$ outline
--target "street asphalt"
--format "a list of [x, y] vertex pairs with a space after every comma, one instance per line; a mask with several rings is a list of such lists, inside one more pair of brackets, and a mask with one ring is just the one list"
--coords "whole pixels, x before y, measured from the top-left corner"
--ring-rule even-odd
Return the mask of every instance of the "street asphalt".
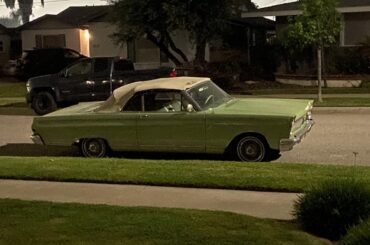
[[[370, 108], [314, 108], [313, 115], [316, 123], [311, 132], [305, 137], [301, 143], [294, 147], [293, 151], [283, 152], [278, 162], [301, 163], [334, 164], [350, 165], [355, 164], [370, 166]], [[29, 137], [32, 133], [31, 128], [32, 120], [32, 116], [0, 116], [0, 155], [15, 156], [41, 156], [45, 155], [62, 156], [71, 156], [76, 155], [76, 152], [68, 148], [42, 147], [33, 145]]]

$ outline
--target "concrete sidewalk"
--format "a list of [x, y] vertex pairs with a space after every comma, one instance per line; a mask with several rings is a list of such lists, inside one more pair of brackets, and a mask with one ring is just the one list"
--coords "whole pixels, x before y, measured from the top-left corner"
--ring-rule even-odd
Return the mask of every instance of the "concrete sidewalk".
[[0, 198], [45, 201], [67, 203], [102, 204], [120, 206], [137, 206], [160, 207], [223, 211], [227, 211], [262, 218], [270, 218], [275, 219], [288, 220], [293, 218], [291, 214], [294, 202], [299, 196], [293, 193], [277, 193], [246, 191], [228, 190], [184, 188], [144, 186], [124, 185], [100, 184], [33, 181], [0, 180]]

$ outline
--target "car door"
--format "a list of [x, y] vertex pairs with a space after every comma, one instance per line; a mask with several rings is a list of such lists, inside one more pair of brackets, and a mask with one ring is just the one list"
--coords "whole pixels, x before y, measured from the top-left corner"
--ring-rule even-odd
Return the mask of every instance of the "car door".
[[[93, 67], [93, 73], [94, 89], [94, 93], [97, 100], [103, 100], [107, 98], [111, 93], [111, 92], [110, 69], [112, 60], [110, 59], [105, 58], [101, 57], [103, 58], [94, 58]], [[112, 89], [113, 91], [113, 87], [112, 85]]]
[[141, 150], [149, 151], [180, 152], [205, 152], [205, 116], [204, 112], [187, 112], [186, 109], [188, 102], [180, 91], [168, 91], [162, 90], [160, 91], [152, 91], [142, 94], [142, 98], [143, 110], [138, 118], [137, 129], [138, 144]]
[[66, 68], [61, 75], [61, 78], [58, 83], [58, 86], [60, 89], [61, 96], [65, 98], [68, 101], [75, 101], [75, 102], [95, 100], [94, 90], [95, 82], [91, 79], [92, 73], [92, 59], [84, 59]]

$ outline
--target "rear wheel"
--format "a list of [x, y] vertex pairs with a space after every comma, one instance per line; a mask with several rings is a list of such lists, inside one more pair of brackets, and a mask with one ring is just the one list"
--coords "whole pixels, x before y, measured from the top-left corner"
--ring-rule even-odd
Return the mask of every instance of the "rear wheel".
[[43, 91], [38, 93], [33, 97], [32, 102], [32, 107], [37, 114], [40, 115], [44, 115], [53, 111], [57, 109], [57, 105], [55, 100], [52, 94], [46, 91]]
[[254, 136], [244, 136], [237, 142], [235, 150], [237, 159], [241, 161], [252, 162], [259, 162], [264, 161], [267, 157], [267, 155], [268, 147], [266, 143], [258, 137]]
[[80, 145], [80, 149], [83, 156], [93, 158], [98, 158], [105, 157], [107, 154], [108, 148], [106, 142], [102, 139], [83, 139]]

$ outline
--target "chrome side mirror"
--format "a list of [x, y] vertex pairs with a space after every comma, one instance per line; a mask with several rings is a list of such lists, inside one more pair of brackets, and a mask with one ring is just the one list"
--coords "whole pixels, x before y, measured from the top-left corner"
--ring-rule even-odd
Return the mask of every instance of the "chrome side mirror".
[[193, 112], [194, 112], [194, 108], [192, 104], [188, 104], [186, 108], [186, 111], [190, 113]]

